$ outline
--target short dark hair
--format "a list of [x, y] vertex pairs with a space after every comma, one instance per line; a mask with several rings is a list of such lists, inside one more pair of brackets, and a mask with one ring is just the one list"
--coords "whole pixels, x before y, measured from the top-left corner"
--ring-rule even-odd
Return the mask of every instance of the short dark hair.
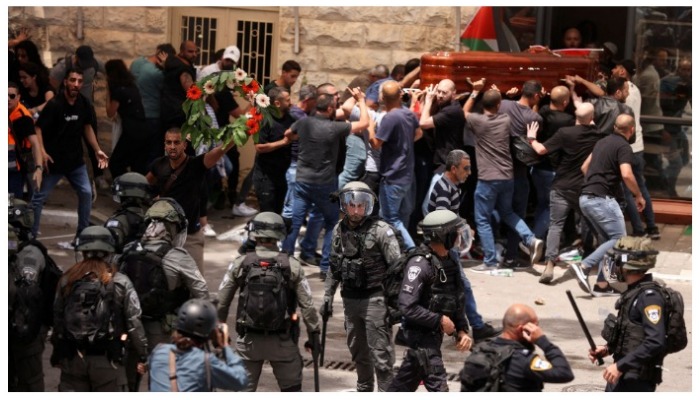
[[297, 61], [292, 60], [288, 60], [283, 63], [282, 67], [282, 71], [287, 72], [289, 72], [295, 70], [301, 72], [302, 69], [300, 65]]
[[416, 58], [415, 58], [408, 60], [405, 65], [405, 73], [407, 74], [420, 66], [420, 59]]
[[330, 106], [335, 104], [335, 101], [334, 96], [324, 93], [317, 96], [317, 100], [316, 107], [317, 111], [321, 111], [323, 112], [327, 111]]
[[501, 95], [499, 91], [494, 89], [490, 89], [483, 94], [482, 100], [482, 104], [484, 108], [490, 110], [498, 106], [501, 102]]
[[532, 80], [528, 80], [523, 84], [522, 95], [523, 96], [527, 98], [531, 98], [540, 93], [542, 89], [542, 85], [538, 81]]
[[608, 79], [607, 83], [606, 92], [607, 95], [611, 96], [619, 90], [623, 90], [626, 80], [625, 78], [618, 77], [614, 77], [609, 79]]
[[289, 93], [289, 92], [286, 88], [277, 86], [269, 90], [268, 96], [272, 102], [280, 99], [283, 93]]
[[15, 82], [11, 81], [9, 81], [8, 84], [8, 88], [13, 88], [18, 90], [19, 92], [19, 87]]
[[84, 73], [83, 69], [77, 66], [74, 65], [72, 66], [66, 70], [64, 77], [64, 79], [67, 79], [70, 75], [71, 73], [75, 73], [81, 75], [81, 76], [85, 74]]
[[156, 47], [156, 51], [159, 52], [161, 51], [166, 53], [169, 55], [174, 55], [176, 54], [176, 50], [172, 44], [168, 43], [162, 43], [164, 44], [160, 44]]
[[302, 86], [299, 91], [299, 101], [303, 101], [311, 99], [316, 99], [317, 95], [317, 89], [314, 85], [310, 84], [309, 84]]

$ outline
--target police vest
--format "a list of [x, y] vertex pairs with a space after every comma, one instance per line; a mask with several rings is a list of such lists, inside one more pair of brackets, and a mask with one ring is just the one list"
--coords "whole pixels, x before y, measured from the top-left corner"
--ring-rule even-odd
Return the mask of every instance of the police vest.
[[435, 271], [437, 275], [434, 280], [430, 288], [429, 303], [427, 308], [431, 311], [444, 315], [449, 316], [463, 308], [465, 299], [464, 288], [461, 276], [459, 269], [461, 266], [455, 263], [451, 257], [446, 261], [435, 260], [442, 263], [442, 268]]
[[290, 285], [291, 277], [291, 271], [288, 254], [280, 252], [275, 258], [262, 258], [254, 251], [247, 252], [235, 279], [241, 290], [237, 306], [236, 329], [240, 334], [245, 332], [280, 333], [287, 332], [291, 326], [291, 316], [296, 308], [296, 297]]
[[122, 253], [126, 244], [135, 241], [140, 240], [145, 231], [144, 214], [140, 207], [125, 207], [120, 209], [105, 223], [105, 227], [110, 230], [115, 239], [116, 244], [115, 249], [115, 253], [120, 254]]
[[346, 297], [353, 297], [367, 295], [382, 288], [382, 283], [387, 268], [376, 233], [377, 219], [368, 219], [360, 226], [354, 230], [349, 229], [342, 221], [339, 227], [340, 235], [335, 238], [333, 245], [339, 256], [331, 265], [334, 278], [342, 283], [341, 296]]

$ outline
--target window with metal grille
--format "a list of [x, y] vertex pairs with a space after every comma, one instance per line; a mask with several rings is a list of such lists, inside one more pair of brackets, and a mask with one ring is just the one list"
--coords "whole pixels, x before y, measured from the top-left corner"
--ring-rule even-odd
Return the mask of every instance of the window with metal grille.
[[195, 64], [200, 66], [207, 65], [216, 61], [214, 54], [217, 49], [217, 19], [204, 17], [190, 16], [182, 16], [181, 25], [181, 36], [182, 40], [192, 40], [197, 46], [199, 51]]
[[264, 86], [268, 84], [272, 79], [271, 74], [271, 69], [273, 37], [273, 23], [265, 22], [239, 20], [237, 24], [236, 41], [241, 51], [240, 67], [249, 73], [249, 75], [257, 80]]

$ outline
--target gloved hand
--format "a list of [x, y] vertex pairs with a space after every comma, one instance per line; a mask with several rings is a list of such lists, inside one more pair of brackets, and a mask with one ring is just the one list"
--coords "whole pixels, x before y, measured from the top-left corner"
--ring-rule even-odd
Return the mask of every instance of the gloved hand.
[[314, 357], [320, 354], [321, 349], [320, 332], [311, 332], [309, 338], [305, 343], [304, 346], [307, 352], [311, 352]]
[[320, 311], [320, 314], [323, 319], [327, 319], [331, 317], [332, 317], [333, 312], [332, 303], [332, 299], [328, 295], [324, 296], [324, 301]]

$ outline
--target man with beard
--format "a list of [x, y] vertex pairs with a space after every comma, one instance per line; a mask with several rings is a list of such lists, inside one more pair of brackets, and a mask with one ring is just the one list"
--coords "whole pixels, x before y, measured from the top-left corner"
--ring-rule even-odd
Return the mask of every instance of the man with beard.
[[63, 85], [63, 93], [56, 96], [47, 103], [36, 123], [36, 133], [43, 145], [42, 157], [46, 174], [38, 191], [32, 197], [35, 219], [32, 233], [36, 238], [39, 229], [43, 206], [48, 196], [60, 179], [64, 177], [68, 180], [78, 196], [78, 221], [76, 236], [89, 225], [89, 221], [92, 202], [92, 190], [83, 156], [82, 140], [83, 136], [98, 158], [98, 167], [104, 170], [108, 165], [108, 156], [101, 150], [92, 127], [93, 119], [92, 106], [80, 92], [83, 82], [83, 75], [80, 69], [74, 67], [67, 72]]
[[217, 72], [224, 71], [233, 71], [240, 58], [240, 51], [237, 46], [233, 45], [227, 47], [218, 61], [203, 68], [197, 73], [197, 80]]
[[182, 108], [182, 104], [186, 99], [187, 90], [195, 83], [196, 71], [194, 64], [197, 57], [198, 50], [196, 44], [191, 41], [185, 41], [181, 44], [179, 54], [172, 56], [168, 56], [164, 64], [164, 84], [161, 97], [161, 116], [162, 128], [168, 129], [174, 126], [181, 127], [186, 119], [185, 113]]
[[225, 153], [236, 144], [232, 141], [226, 146], [217, 146], [208, 152], [197, 156], [189, 156], [184, 152], [187, 144], [182, 136], [180, 128], [174, 127], [168, 130], [165, 135], [165, 147], [167, 155], [155, 160], [146, 176], [148, 182], [156, 187], [156, 195], [174, 198], [182, 207], [187, 217], [187, 238], [184, 247], [196, 262], [199, 270], [203, 271], [204, 236], [200, 222], [200, 193], [198, 189], [204, 179], [208, 169], [212, 168]]

